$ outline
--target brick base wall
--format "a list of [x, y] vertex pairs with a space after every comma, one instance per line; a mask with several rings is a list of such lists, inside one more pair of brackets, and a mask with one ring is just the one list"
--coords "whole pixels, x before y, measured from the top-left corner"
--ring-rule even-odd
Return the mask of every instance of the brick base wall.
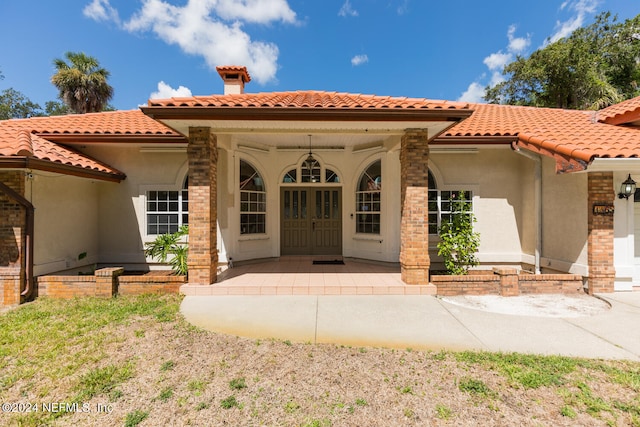
[[21, 290], [23, 287], [23, 276], [19, 268], [0, 268], [0, 305], [8, 306], [20, 304], [21, 302]]
[[154, 274], [150, 275], [134, 275], [130, 276], [120, 275], [123, 269], [117, 268], [98, 269], [95, 275], [89, 276], [41, 276], [37, 278], [38, 295], [54, 298], [69, 299], [69, 298], [93, 296], [109, 298], [116, 294], [125, 295], [139, 295], [149, 293], [178, 293], [180, 287], [186, 281], [184, 276]]
[[142, 276], [120, 276], [119, 279], [118, 293], [121, 295], [137, 295], [149, 293], [179, 293], [180, 286], [184, 284], [186, 281], [184, 276], [180, 276], [166, 275], [162, 276], [158, 275], [146, 275]]
[[38, 296], [43, 296], [62, 299], [68, 299], [78, 297], [96, 296], [96, 276], [41, 276], [36, 279], [38, 290]]
[[518, 274], [512, 269], [495, 269], [493, 274], [480, 274], [456, 276], [452, 275], [435, 275], [430, 278], [437, 289], [437, 295], [442, 296], [471, 295], [490, 295], [513, 296], [533, 294], [566, 294], [583, 292], [583, 277], [579, 275], [567, 274]]

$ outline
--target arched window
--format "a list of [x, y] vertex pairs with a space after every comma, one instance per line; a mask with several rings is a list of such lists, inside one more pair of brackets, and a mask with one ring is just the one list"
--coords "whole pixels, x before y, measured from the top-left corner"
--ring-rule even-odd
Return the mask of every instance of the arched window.
[[301, 182], [306, 183], [321, 183], [321, 167], [319, 162], [315, 159], [311, 162], [306, 160], [302, 163], [300, 168], [301, 172]]
[[379, 160], [370, 165], [363, 173], [360, 178], [356, 192], [356, 233], [380, 234], [381, 200], [382, 181], [381, 170], [381, 161]]
[[[473, 208], [472, 205], [473, 195], [472, 191], [464, 190], [439, 190], [433, 175], [430, 170], [428, 173], [428, 187], [429, 234], [438, 234], [442, 222], [451, 222], [453, 214], [461, 211], [455, 209], [461, 209], [465, 212], [472, 212]], [[456, 200], [463, 203], [455, 204]]]
[[[292, 169], [285, 173], [282, 180], [282, 183], [289, 184], [301, 182], [304, 183], [340, 183], [340, 178], [337, 172], [328, 168], [324, 168], [324, 176], [322, 172], [323, 169], [318, 160], [314, 159], [313, 162], [309, 163], [305, 160], [300, 166], [300, 173], [298, 173], [298, 169]], [[299, 176], [301, 180], [297, 180]], [[325, 179], [322, 180], [322, 175]]]
[[258, 234], [266, 232], [266, 194], [263, 179], [253, 166], [241, 159], [240, 164], [239, 191], [240, 189], [240, 234]]
[[158, 235], [177, 232], [180, 226], [188, 224], [188, 178], [185, 178], [182, 189], [177, 191], [158, 190], [146, 191], [146, 203], [147, 235]]

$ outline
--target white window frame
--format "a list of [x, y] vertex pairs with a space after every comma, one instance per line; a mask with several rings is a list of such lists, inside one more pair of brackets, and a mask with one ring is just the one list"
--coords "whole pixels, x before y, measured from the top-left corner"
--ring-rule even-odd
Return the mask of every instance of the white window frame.
[[[378, 183], [374, 183], [374, 179], [369, 176], [369, 180], [377, 186], [373, 188], [365, 190], [359, 190], [360, 184], [368, 170], [376, 163], [380, 163], [380, 176], [382, 179], [382, 159], [377, 159], [367, 165], [359, 176], [356, 184], [355, 199], [356, 206], [355, 209], [356, 219], [355, 223], [356, 231], [356, 235], [369, 236], [367, 235], [380, 236], [382, 232], [382, 180]], [[378, 230], [369, 232], [367, 231], [360, 231], [361, 215], [370, 215], [377, 216], [378, 220]], [[378, 210], [368, 209], [377, 205]], [[377, 194], [378, 196], [377, 200], [374, 199]]]
[[[160, 224], [168, 226], [166, 233], [171, 233], [175, 232], [183, 225], [187, 225], [189, 212], [188, 205], [188, 180], [185, 178], [182, 188], [178, 189], [174, 187], [158, 186], [145, 186], [144, 190], [144, 234], [149, 237], [154, 238], [159, 235], [167, 234], [159, 230], [155, 233], [150, 233], [149, 227], [151, 226], [150, 221], [150, 215], [177, 215], [177, 224], [173, 224], [169, 222], [166, 224]], [[177, 210], [170, 210], [168, 205], [166, 210], [149, 210], [150, 204], [155, 201], [149, 199], [152, 192], [158, 193], [162, 192], [171, 193], [177, 193], [177, 201], [171, 201], [167, 199], [166, 203], [177, 203]], [[163, 203], [163, 199], [156, 202]], [[175, 229], [172, 229], [174, 225]]]
[[[265, 235], [267, 231], [267, 192], [263, 177], [255, 166], [250, 162], [240, 158], [240, 167], [243, 162], [250, 166], [254, 171], [254, 175], [243, 181], [246, 182], [252, 179], [257, 175], [262, 181], [263, 191], [253, 190], [243, 190], [243, 182], [238, 181], [238, 187], [240, 196], [239, 219], [239, 228], [240, 236]], [[251, 223], [243, 224], [243, 215], [261, 215], [263, 219], [262, 224], [263, 231], [249, 231], [249, 229], [242, 231], [245, 225], [251, 226]], [[254, 210], [250, 209], [253, 207], [257, 208]], [[246, 205], [247, 209], [243, 209]], [[263, 209], [259, 209], [261, 206]]]

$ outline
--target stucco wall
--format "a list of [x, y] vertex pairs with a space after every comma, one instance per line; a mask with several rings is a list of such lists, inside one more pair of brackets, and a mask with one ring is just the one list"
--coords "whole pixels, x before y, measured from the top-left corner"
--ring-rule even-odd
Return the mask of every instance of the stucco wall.
[[[286, 172], [299, 166], [309, 153], [299, 149], [284, 150], [273, 147], [266, 150], [254, 150], [245, 148], [242, 140], [223, 139], [221, 143], [230, 149], [220, 150], [219, 191], [219, 223], [223, 241], [222, 262], [225, 255], [231, 255], [235, 261], [279, 256], [280, 248], [280, 226], [279, 209], [281, 180]], [[388, 151], [380, 148], [355, 152], [348, 148], [344, 150], [313, 150], [313, 154], [323, 167], [330, 168], [340, 175], [340, 184], [312, 184], [308, 186], [336, 186], [342, 188], [343, 248], [343, 256], [394, 262], [398, 262], [399, 248], [400, 194], [394, 188], [399, 188], [399, 160], [397, 151]], [[248, 162], [256, 168], [263, 178], [267, 194], [267, 232], [263, 235], [243, 236], [239, 235], [239, 199], [237, 171], [241, 159]], [[357, 235], [355, 231], [355, 188], [363, 170], [379, 158], [382, 162], [383, 188], [392, 190], [383, 192], [382, 200], [383, 218], [382, 235]], [[386, 140], [387, 145], [393, 145], [394, 141]]]
[[588, 189], [587, 184], [587, 174], [581, 173], [555, 174], [555, 160], [548, 158], [543, 158], [543, 192], [542, 196], [543, 210], [543, 227], [541, 265], [543, 271], [560, 271], [584, 275], [588, 275], [587, 262], [588, 211], [587, 202]]
[[[477, 221], [474, 225], [474, 230], [480, 233], [480, 248], [478, 256], [482, 264], [488, 265], [521, 264], [523, 260], [523, 254], [532, 251], [533, 239], [532, 213], [529, 207], [532, 203], [533, 168], [530, 161], [516, 154], [508, 147], [494, 147], [462, 152], [433, 150], [430, 166], [440, 190], [456, 190], [463, 189], [472, 190], [474, 195], [474, 211]], [[431, 243], [435, 250], [437, 238]]]
[[[480, 260], [485, 266], [533, 264], [536, 243], [534, 188], [535, 162], [517, 154], [507, 146], [448, 150], [435, 147], [430, 155], [430, 167], [441, 190], [472, 190], [474, 194], [474, 211], [477, 218], [476, 230], [481, 233]], [[280, 256], [280, 225], [279, 210], [281, 181], [285, 172], [300, 165], [308, 153], [301, 149], [249, 148], [250, 143], [227, 135], [219, 135], [218, 140], [218, 245], [220, 262], [226, 262], [230, 255], [236, 261]], [[399, 257], [400, 195], [400, 165], [396, 137], [381, 141], [382, 147], [358, 151], [314, 149], [313, 154], [323, 165], [339, 173], [342, 192], [343, 256], [397, 262]], [[121, 146], [117, 147], [90, 147], [87, 152], [127, 173], [127, 179], [120, 184], [100, 183], [97, 203], [99, 262], [109, 264], [128, 264], [142, 267], [148, 262], [143, 255], [144, 242], [153, 239], [145, 233], [145, 217], [144, 194], [151, 189], [179, 190], [187, 173], [187, 152], [179, 150], [161, 152]], [[548, 269], [584, 274], [580, 266], [586, 263], [586, 177], [580, 174], [556, 175], [552, 160], [543, 161], [543, 261]], [[253, 165], [263, 177], [267, 194], [267, 222], [265, 235], [242, 236], [239, 231], [240, 207], [237, 174], [241, 158]], [[383, 182], [381, 235], [358, 235], [355, 231], [355, 189], [360, 175], [367, 166], [378, 159], [382, 160]], [[435, 245], [438, 239], [431, 239], [431, 249], [434, 268], [439, 268]], [[575, 229], [576, 233], [567, 235], [566, 229]]]
[[26, 196], [35, 207], [34, 224], [34, 274], [38, 275], [91, 265], [99, 261], [98, 214], [98, 192], [101, 184], [89, 179], [55, 174], [38, 171], [34, 171], [31, 178], [26, 180]]
[[145, 268], [151, 260], [146, 260], [143, 251], [145, 242], [153, 240], [155, 236], [146, 236], [145, 195], [148, 190], [180, 190], [187, 173], [187, 158], [185, 150], [147, 151], [138, 147], [119, 147], [90, 147], [85, 151], [127, 174], [127, 179], [119, 183], [101, 183], [98, 202], [98, 215], [99, 233], [98, 237], [100, 244], [99, 263], [104, 264], [123, 265], [130, 269]]

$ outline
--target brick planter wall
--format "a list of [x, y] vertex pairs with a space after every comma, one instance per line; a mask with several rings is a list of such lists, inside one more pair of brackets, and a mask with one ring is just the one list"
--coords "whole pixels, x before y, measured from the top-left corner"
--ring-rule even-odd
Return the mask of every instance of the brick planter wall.
[[38, 296], [44, 296], [53, 298], [68, 299], [76, 297], [96, 296], [96, 276], [75, 276], [53, 275], [51, 276], [43, 276], [37, 277], [36, 281], [38, 289]]
[[513, 296], [532, 294], [560, 294], [579, 293], [583, 292], [583, 277], [579, 275], [567, 274], [518, 274], [515, 269], [501, 268], [495, 268], [493, 274], [451, 275], [435, 275], [430, 278], [437, 289], [436, 294], [440, 296], [473, 295], [490, 295]]
[[138, 295], [148, 293], [178, 293], [180, 288], [186, 281], [185, 276], [165, 275], [145, 275], [141, 276], [119, 276], [119, 282], [118, 293], [121, 295]]
[[88, 276], [69, 276], [61, 275], [41, 276], [37, 278], [38, 295], [54, 298], [67, 298], [94, 296], [109, 298], [116, 294], [125, 295], [139, 295], [147, 293], [178, 293], [181, 285], [185, 283], [185, 277], [172, 275], [171, 273], [164, 274], [138, 275], [122, 275], [123, 268], [104, 268], [96, 271], [95, 275]]

